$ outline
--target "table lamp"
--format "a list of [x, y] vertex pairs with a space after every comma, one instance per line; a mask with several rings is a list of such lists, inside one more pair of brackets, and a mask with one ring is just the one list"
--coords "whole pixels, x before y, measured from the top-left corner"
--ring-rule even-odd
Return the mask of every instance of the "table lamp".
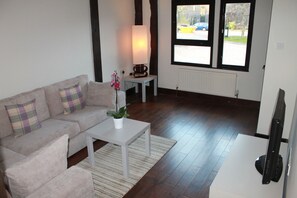
[[133, 64], [135, 65], [133, 68], [134, 73], [133, 73], [135, 78], [144, 77], [148, 76], [147, 70], [148, 72], [148, 67], [143, 64], [149, 63], [148, 62], [148, 45], [147, 30], [146, 26], [142, 25], [136, 25], [132, 26], [132, 44], [133, 60]]

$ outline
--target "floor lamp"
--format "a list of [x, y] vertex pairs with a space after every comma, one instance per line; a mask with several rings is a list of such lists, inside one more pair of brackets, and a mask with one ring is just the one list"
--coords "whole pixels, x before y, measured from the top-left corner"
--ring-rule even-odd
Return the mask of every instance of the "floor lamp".
[[148, 41], [147, 30], [146, 26], [142, 25], [136, 25], [132, 26], [132, 43], [133, 59], [133, 63], [135, 66], [133, 68], [134, 73], [133, 74], [135, 78], [144, 77], [148, 76], [148, 68], [145, 64], [149, 63], [148, 62]]

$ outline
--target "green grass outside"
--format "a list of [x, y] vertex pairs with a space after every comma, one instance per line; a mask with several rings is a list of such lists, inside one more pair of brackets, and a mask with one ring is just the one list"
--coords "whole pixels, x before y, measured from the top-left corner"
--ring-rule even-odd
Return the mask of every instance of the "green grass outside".
[[247, 42], [247, 38], [245, 35], [244, 37], [238, 36], [228, 36], [230, 37], [226, 37], [225, 36], [224, 41], [234, 42], [246, 44]]

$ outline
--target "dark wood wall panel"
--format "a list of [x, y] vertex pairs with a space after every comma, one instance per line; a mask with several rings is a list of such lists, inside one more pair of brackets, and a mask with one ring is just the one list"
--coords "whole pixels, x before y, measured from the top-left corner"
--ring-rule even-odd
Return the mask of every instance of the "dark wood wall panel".
[[142, 0], [134, 0], [135, 10], [135, 25], [142, 25], [143, 23], [143, 12], [142, 5], [143, 7]]
[[150, 66], [150, 74], [157, 75], [158, 73], [158, 0], [150, 0], [151, 14], [150, 24], [151, 42], [151, 49]]
[[103, 80], [102, 75], [102, 69], [101, 52], [100, 37], [99, 18], [98, 4], [98, 0], [90, 0], [90, 9], [91, 21], [92, 37], [93, 53], [94, 69], [95, 77], [95, 81], [100, 82], [104, 81]]

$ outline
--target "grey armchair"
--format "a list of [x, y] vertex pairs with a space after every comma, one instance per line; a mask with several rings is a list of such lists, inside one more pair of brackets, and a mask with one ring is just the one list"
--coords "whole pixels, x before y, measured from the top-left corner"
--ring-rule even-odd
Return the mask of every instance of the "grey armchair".
[[74, 166], [67, 169], [68, 135], [64, 135], [31, 154], [24, 159], [14, 164], [10, 167], [6, 169], [5, 174], [10, 193], [13, 198], [21, 198], [25, 197], [32, 198], [64, 198], [68, 197], [75, 198], [82, 198], [80, 197], [89, 198], [94, 197], [94, 190], [92, 177], [91, 173], [81, 168]]

